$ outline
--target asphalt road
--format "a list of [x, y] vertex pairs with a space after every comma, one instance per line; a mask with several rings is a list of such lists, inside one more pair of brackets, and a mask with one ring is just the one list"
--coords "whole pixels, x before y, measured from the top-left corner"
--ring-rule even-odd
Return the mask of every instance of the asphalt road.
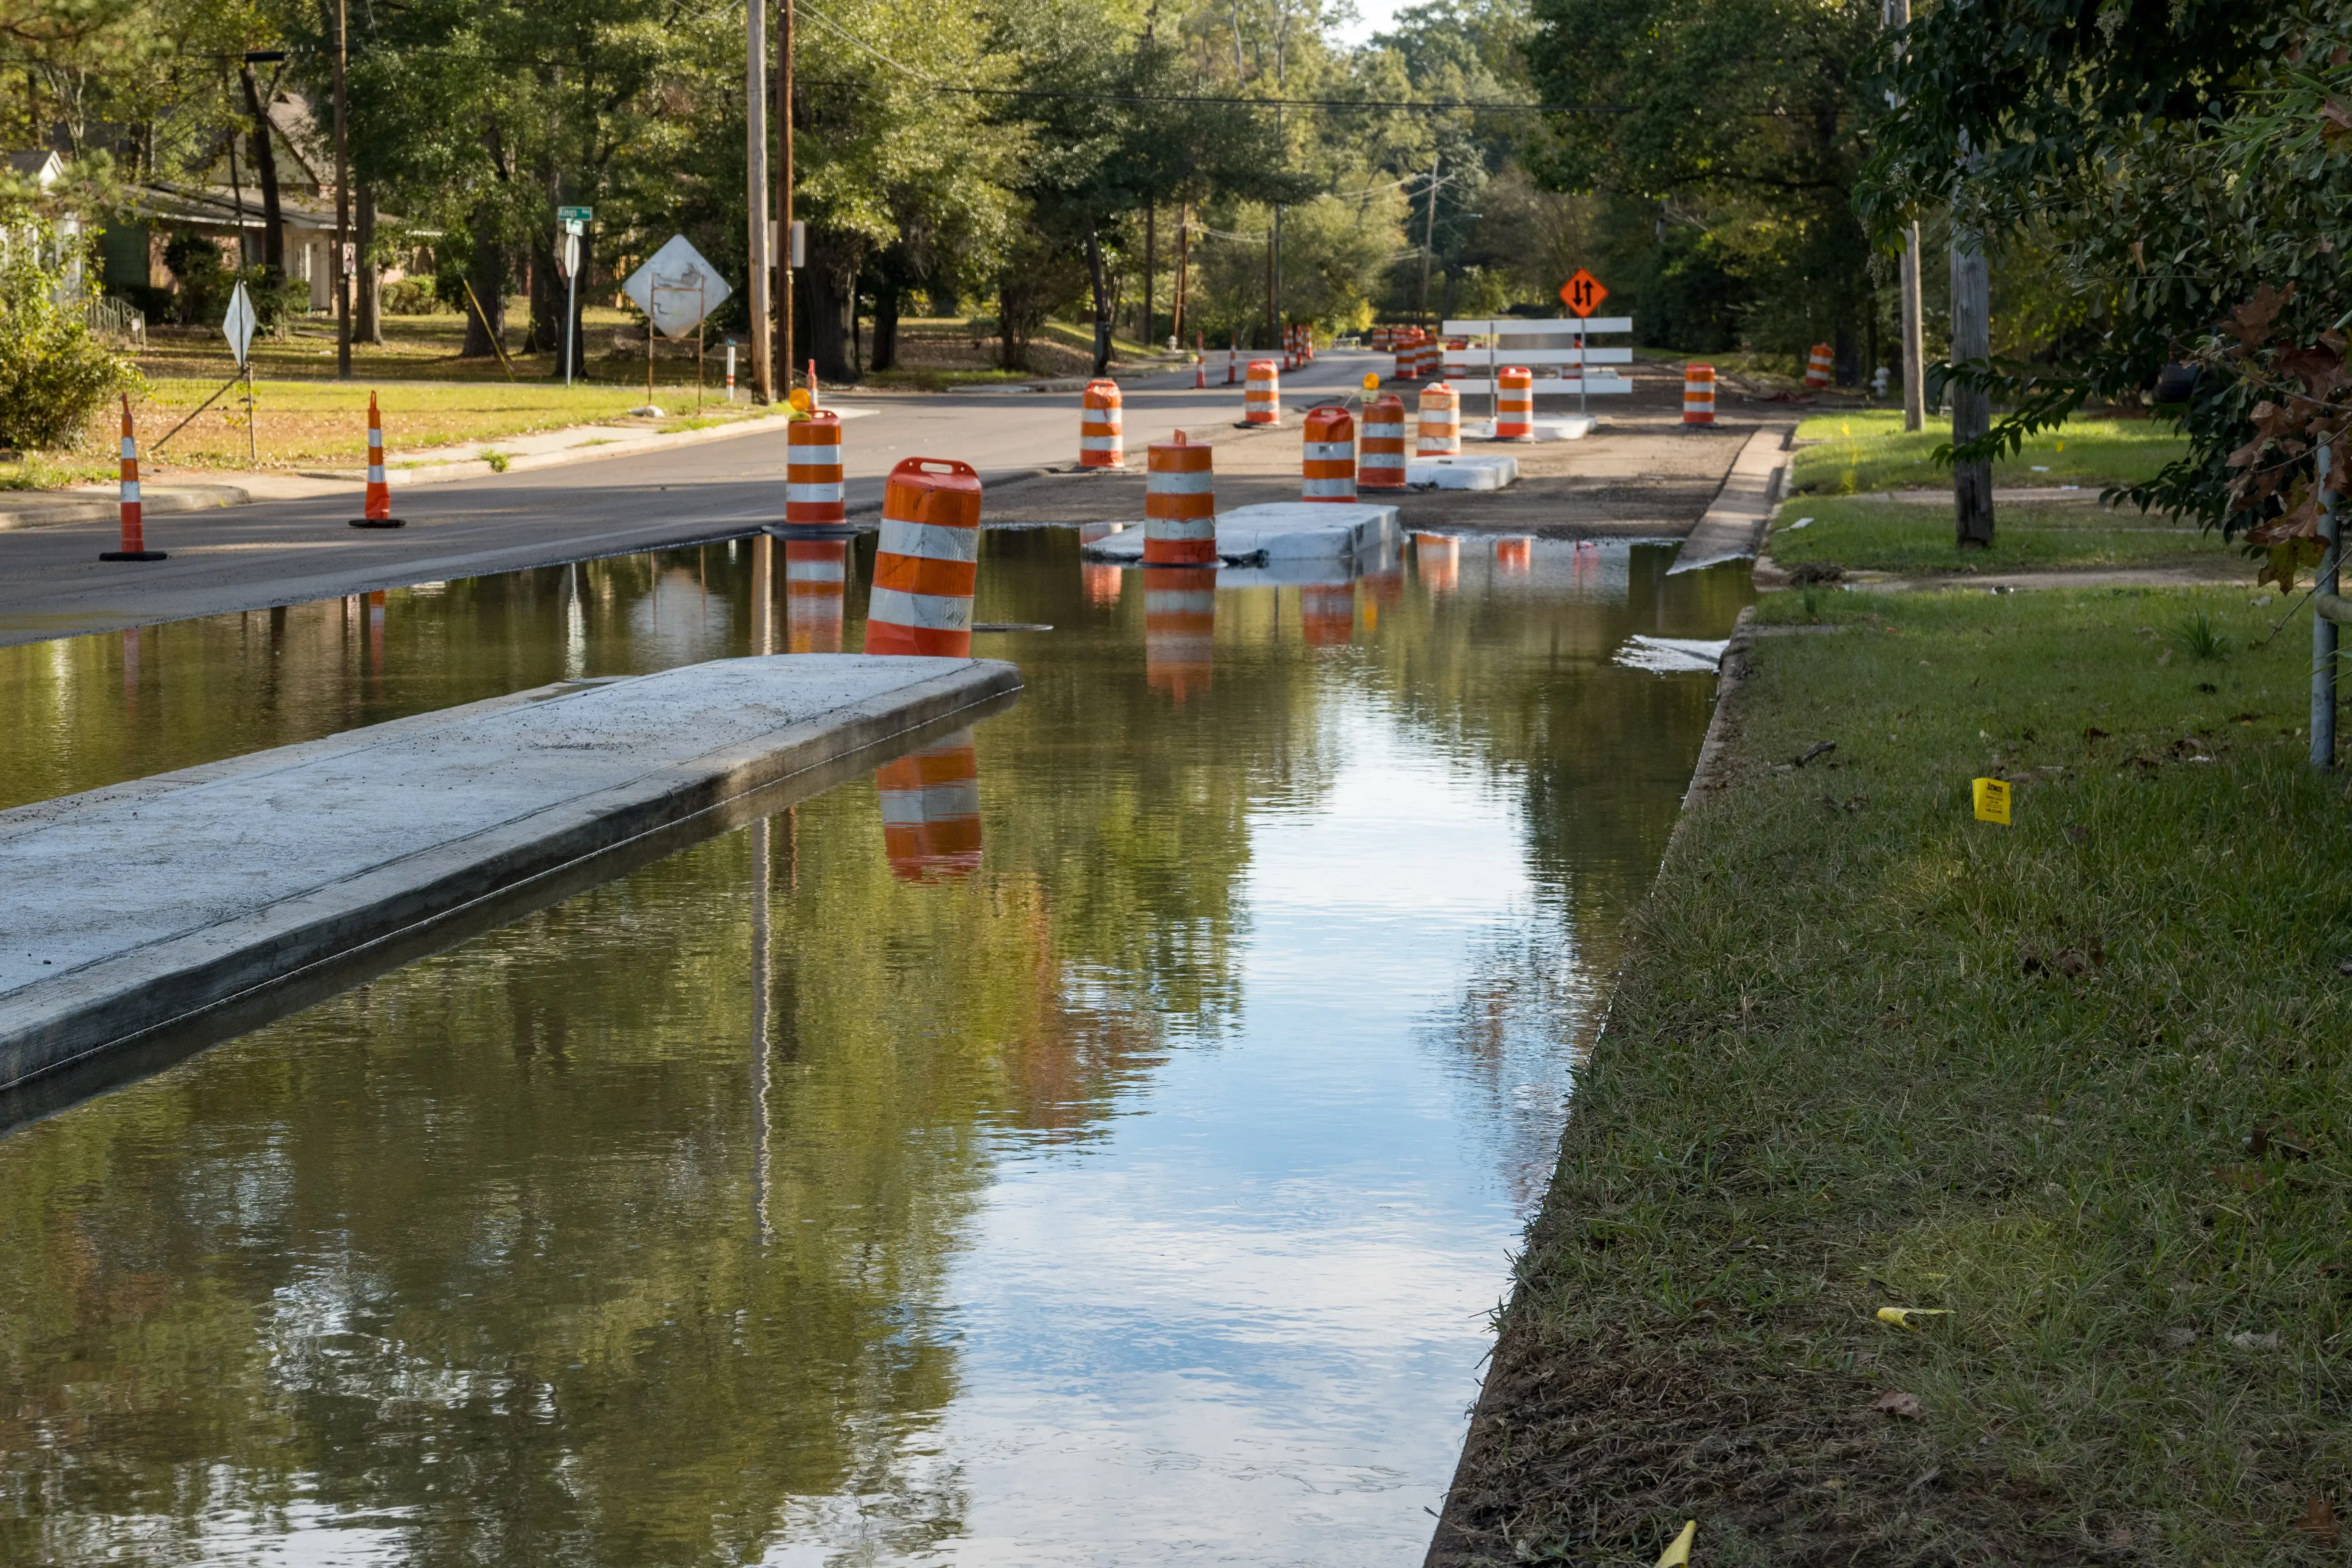
[[[782, 518], [787, 443], [782, 425], [731, 438], [661, 452], [582, 461], [574, 466], [396, 491], [395, 510], [408, 524], [397, 531], [351, 529], [360, 497], [354, 494], [154, 517], [146, 525], [148, 547], [170, 552], [165, 563], [101, 563], [97, 555], [118, 542], [113, 521], [0, 531], [0, 646], [734, 536]], [[997, 484], [1076, 461], [1080, 395], [977, 393], [841, 398], [877, 411], [844, 423], [849, 507], [878, 506], [884, 476], [897, 461], [914, 455], [964, 460]], [[1124, 431], [1131, 452], [1177, 428], [1201, 428], [1240, 419], [1241, 388], [1192, 389], [1190, 372], [1123, 384]], [[1388, 367], [1389, 355], [1332, 353], [1284, 379], [1285, 400], [1356, 388], [1369, 369]]]

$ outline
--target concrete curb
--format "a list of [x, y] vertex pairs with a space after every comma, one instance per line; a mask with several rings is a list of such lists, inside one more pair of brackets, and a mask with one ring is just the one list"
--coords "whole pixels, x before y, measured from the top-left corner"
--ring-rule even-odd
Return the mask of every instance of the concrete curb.
[[1779, 493], [1785, 488], [1789, 468], [1783, 454], [1788, 426], [1768, 426], [1754, 432], [1741, 448], [1713, 502], [1691, 531], [1668, 571], [1672, 575], [1756, 555]]
[[1718, 666], [1718, 685], [1713, 714], [1682, 804], [1685, 808], [1670, 835], [1667, 854], [1672, 852], [1673, 839], [1680, 835], [1689, 804], [1696, 797], [1721, 787], [1717, 775], [1734, 722], [1730, 716], [1732, 704], [1748, 674], [1748, 662], [1755, 638], [1754, 627], [1755, 605], [1742, 607]]
[[[117, 497], [68, 497], [52, 492], [31, 496], [22, 502], [0, 501], [0, 531], [116, 519], [121, 513]], [[141, 500], [143, 515], [154, 516], [184, 513], [249, 504], [253, 498], [248, 490], [236, 485], [142, 486]]]
[[[15, 882], [11, 944], [58, 954], [57, 969], [12, 957], [5, 967], [19, 977], [0, 994], [0, 1087], [110, 1051], [478, 906], [603, 853], [677, 827], [739, 799], [953, 716], [974, 717], [1010, 700], [1022, 686], [1016, 668], [1004, 662], [803, 658], [725, 660], [607, 683], [571, 683], [0, 814], [0, 887]], [[171, 893], [172, 861], [215, 865], [230, 875], [159, 907], [93, 862], [60, 900], [58, 873], [68, 861], [115, 841], [162, 847], [162, 864], [142, 865], [150, 889]], [[671, 746], [709, 735], [709, 717], [722, 712], [733, 735], [698, 753]], [[308, 834], [336, 868], [286, 851]], [[415, 805], [418, 795], [467, 805], [446, 812]], [[389, 815], [362, 798], [373, 787], [388, 792]], [[380, 832], [354, 839], [352, 825], [379, 820]]]

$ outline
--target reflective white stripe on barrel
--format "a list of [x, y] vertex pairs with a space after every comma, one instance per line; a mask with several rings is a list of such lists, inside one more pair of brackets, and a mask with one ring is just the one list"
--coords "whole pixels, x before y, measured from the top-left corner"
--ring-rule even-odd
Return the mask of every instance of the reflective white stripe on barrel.
[[870, 595], [868, 621], [883, 621], [896, 626], [939, 631], [968, 632], [972, 623], [972, 600], [967, 597], [912, 594], [877, 586]]

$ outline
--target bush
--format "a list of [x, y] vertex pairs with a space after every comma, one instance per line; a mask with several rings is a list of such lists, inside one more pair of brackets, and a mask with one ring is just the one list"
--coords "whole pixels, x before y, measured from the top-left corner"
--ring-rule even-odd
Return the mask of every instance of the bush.
[[[77, 444], [90, 420], [110, 396], [143, 388], [143, 381], [130, 363], [110, 353], [89, 334], [77, 300], [62, 306], [58, 299], [67, 287], [71, 252], [61, 244], [54, 223], [28, 218], [16, 224], [0, 263], [0, 446], [25, 448], [55, 448]], [[79, 270], [86, 274], [94, 268], [94, 258], [83, 256]]]
[[203, 235], [184, 232], [173, 236], [165, 247], [164, 264], [180, 282], [173, 313], [182, 325], [216, 325], [224, 317], [232, 296], [236, 275], [226, 263], [219, 246]]
[[381, 297], [381, 309], [385, 315], [422, 315], [446, 312], [450, 308], [440, 299], [435, 279], [412, 278], [383, 285]]

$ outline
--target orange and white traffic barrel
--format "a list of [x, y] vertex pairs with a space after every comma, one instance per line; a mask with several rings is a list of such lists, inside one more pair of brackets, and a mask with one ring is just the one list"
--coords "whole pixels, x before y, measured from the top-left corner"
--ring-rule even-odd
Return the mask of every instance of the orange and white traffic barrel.
[[[1445, 380], [1461, 380], [1467, 378], [1468, 371], [1466, 364], [1446, 361], [1441, 356], [1442, 374]], [[1444, 343], [1444, 349], [1450, 351], [1466, 351], [1469, 346], [1467, 339], [1453, 339]]]
[[1507, 575], [1527, 575], [1532, 571], [1532, 536], [1504, 536], [1495, 541], [1495, 560], [1497, 573]]
[[1355, 614], [1355, 592], [1351, 582], [1343, 582], [1304, 584], [1300, 590], [1302, 640], [1310, 647], [1347, 646], [1352, 639]]
[[1271, 360], [1254, 360], [1247, 366], [1244, 422], [1253, 425], [1278, 425], [1280, 419], [1279, 373], [1276, 363]]
[[1145, 577], [1145, 626], [1148, 688], [1169, 694], [1179, 705], [1195, 690], [1206, 691], [1212, 678], [1217, 570], [1213, 565], [1155, 570]]
[[1188, 442], [1180, 430], [1167, 442], [1151, 443], [1148, 447], [1145, 537], [1142, 560], [1146, 566], [1214, 565], [1217, 562], [1212, 447]]
[[1441, 382], [1423, 387], [1418, 401], [1417, 454], [1423, 457], [1459, 455], [1461, 451], [1459, 409], [1460, 395]]
[[969, 658], [982, 494], [979, 476], [969, 465], [951, 459], [912, 458], [898, 462], [887, 478], [867, 617], [866, 653]]
[[1457, 586], [1459, 567], [1459, 540], [1453, 536], [1419, 532], [1414, 535], [1415, 574], [1432, 593], [1450, 592]]
[[1804, 381], [1807, 387], [1817, 390], [1828, 388], [1832, 383], [1834, 362], [1834, 353], [1831, 344], [1818, 343], [1811, 348]]
[[843, 643], [849, 543], [845, 539], [809, 540], [783, 540], [784, 555], [786, 651], [793, 654], [841, 652]]
[[1682, 420], [1685, 426], [1710, 425], [1715, 421], [1715, 373], [1712, 364], [1694, 363], [1686, 365]]
[[1361, 451], [1356, 480], [1360, 489], [1389, 490], [1407, 488], [1406, 416], [1402, 401], [1394, 395], [1383, 395], [1370, 404], [1362, 412]]
[[845, 520], [845, 491], [840, 417], [832, 411], [819, 410], [789, 424], [785, 517], [787, 524], [843, 524]]
[[1407, 333], [1402, 332], [1394, 341], [1393, 353], [1394, 357], [1393, 377], [1397, 379], [1407, 380], [1417, 379], [1419, 372], [1419, 355], [1417, 342]]
[[1353, 503], [1357, 499], [1354, 420], [1344, 408], [1327, 405], [1309, 410], [1305, 422], [1302, 499], [1311, 502]]
[[1494, 439], [1500, 441], [1533, 441], [1533, 374], [1527, 367], [1508, 366], [1498, 371]]
[[877, 768], [875, 778], [881, 806], [886, 854], [892, 874], [900, 880], [922, 883], [970, 876], [981, 865], [982, 846], [976, 748], [969, 729]]
[[1444, 345], [1433, 335], [1424, 338], [1419, 345], [1420, 374], [1422, 380], [1442, 379], [1444, 373]]
[[142, 501], [138, 454], [127, 395], [121, 396], [120, 490], [120, 549], [100, 553], [101, 562], [144, 562], [168, 559], [166, 552], [147, 551], [143, 542], [143, 505]]
[[1082, 418], [1078, 466], [1083, 469], [1112, 469], [1124, 468], [1121, 395], [1117, 384], [1105, 378], [1089, 381], [1082, 395]]
[[392, 517], [385, 467], [383, 429], [377, 396], [372, 390], [368, 413], [367, 436], [367, 464], [362, 518], [350, 520], [350, 525], [356, 528], [387, 529], [404, 527], [404, 521]]

